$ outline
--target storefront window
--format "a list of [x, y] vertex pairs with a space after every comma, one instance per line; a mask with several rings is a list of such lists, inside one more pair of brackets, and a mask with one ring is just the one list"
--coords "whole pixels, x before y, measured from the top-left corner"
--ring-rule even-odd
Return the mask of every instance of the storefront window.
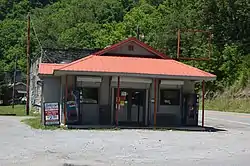
[[163, 89], [161, 90], [160, 91], [160, 105], [180, 105], [180, 91], [178, 90], [169, 90]]
[[98, 88], [81, 88], [79, 89], [80, 97], [80, 103], [83, 104], [98, 104]]

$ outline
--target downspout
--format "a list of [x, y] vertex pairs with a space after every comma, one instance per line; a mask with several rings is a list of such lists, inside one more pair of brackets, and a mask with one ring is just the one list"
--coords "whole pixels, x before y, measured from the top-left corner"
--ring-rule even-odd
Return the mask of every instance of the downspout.
[[40, 86], [41, 90], [40, 98], [41, 98], [40, 104], [41, 106], [41, 120], [40, 121], [42, 125], [44, 125], [44, 121], [45, 123], [44, 119], [45, 121], [44, 117], [45, 119], [44, 114], [44, 95], [43, 97], [44, 93], [44, 82], [43, 81], [39, 81], [36, 83]]

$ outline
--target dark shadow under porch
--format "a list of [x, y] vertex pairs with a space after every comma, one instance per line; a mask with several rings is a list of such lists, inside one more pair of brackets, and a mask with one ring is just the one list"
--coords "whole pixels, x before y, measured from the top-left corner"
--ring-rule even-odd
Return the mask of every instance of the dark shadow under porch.
[[213, 132], [226, 131], [225, 129], [221, 129], [207, 126], [204, 127], [200, 126], [186, 126], [170, 127], [172, 126], [166, 127], [157, 127], [149, 126], [145, 127], [139, 126], [123, 126], [105, 125], [67, 125], [67, 128], [70, 129], [75, 129], [92, 130], [112, 130], [129, 129], [146, 130], [153, 130], [166, 131], [170, 130], [177, 131], [184, 131], [201, 132]]

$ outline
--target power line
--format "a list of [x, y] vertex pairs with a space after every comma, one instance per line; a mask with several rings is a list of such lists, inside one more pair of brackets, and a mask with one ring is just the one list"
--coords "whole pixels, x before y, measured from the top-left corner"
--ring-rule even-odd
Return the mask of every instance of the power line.
[[32, 20], [32, 18], [30, 18], [32, 30], [34, 31], [35, 37], [40, 47], [40, 50], [43, 55], [45, 55], [45, 56], [51, 63], [51, 59], [48, 57], [43, 49], [42, 43], [41, 42], [38, 37], [34, 24]]
[[32, 30], [33, 30], [37, 41], [42, 51], [43, 48], [41, 43], [39, 39], [38, 38], [34, 25], [32, 19], [30, 19], [31, 21]]

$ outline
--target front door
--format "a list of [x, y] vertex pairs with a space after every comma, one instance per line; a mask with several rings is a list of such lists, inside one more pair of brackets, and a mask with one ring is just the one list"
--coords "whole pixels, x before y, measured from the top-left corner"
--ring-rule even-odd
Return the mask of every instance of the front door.
[[[120, 104], [117, 116], [118, 120], [118, 125], [133, 126], [143, 126], [145, 123], [145, 112], [146, 90], [126, 89], [122, 89], [124, 88], [120, 89]], [[115, 89], [115, 93], [114, 112], [114, 123], [116, 120], [116, 111], [117, 107], [116, 103], [117, 89]]]

